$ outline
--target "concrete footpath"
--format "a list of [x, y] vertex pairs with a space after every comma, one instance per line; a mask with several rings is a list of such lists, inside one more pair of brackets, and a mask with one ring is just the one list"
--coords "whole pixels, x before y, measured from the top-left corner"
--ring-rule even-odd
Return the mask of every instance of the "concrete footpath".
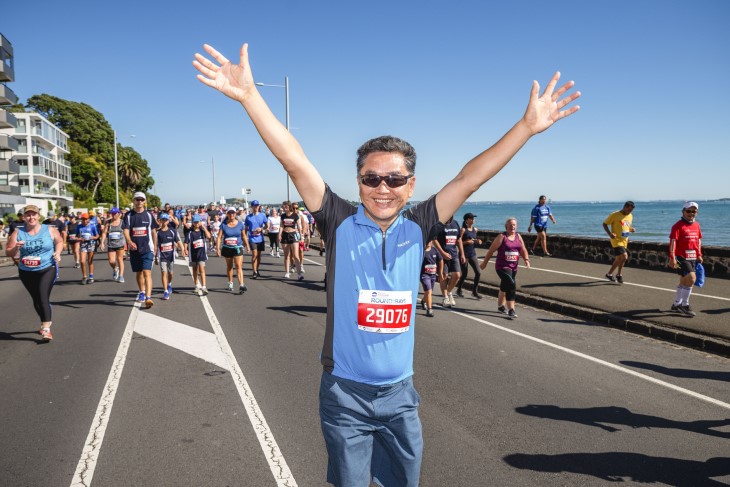
[[[531, 270], [521, 266], [517, 275], [518, 292], [517, 307], [526, 305], [559, 313], [690, 347], [730, 357], [730, 280], [708, 278], [703, 288], [694, 288], [690, 301], [696, 317], [688, 317], [670, 310], [675, 294], [679, 276], [671, 272], [625, 267], [624, 272], [624, 285], [609, 281], [604, 277], [610, 266], [605, 264], [531, 255]], [[499, 282], [492, 261], [480, 275], [479, 293], [494, 296], [498, 294]], [[457, 309], [460, 300], [475, 300], [471, 296], [473, 273], [471, 267], [464, 288], [464, 298], [457, 298]], [[480, 262], [486, 253], [486, 249], [477, 249]], [[434, 304], [440, 304], [440, 293], [437, 289]], [[313, 239], [313, 247], [318, 248], [318, 239]], [[485, 305], [492, 306], [493, 302], [486, 301]]]

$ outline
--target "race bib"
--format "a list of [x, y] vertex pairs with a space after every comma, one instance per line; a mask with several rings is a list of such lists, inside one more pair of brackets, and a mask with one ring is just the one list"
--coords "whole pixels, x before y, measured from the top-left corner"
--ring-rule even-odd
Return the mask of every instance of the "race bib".
[[410, 326], [412, 307], [412, 293], [408, 291], [393, 291], [361, 290], [359, 294], [357, 316], [358, 330], [377, 333], [402, 333], [408, 330]]
[[143, 237], [147, 236], [147, 227], [133, 227], [132, 232], [132, 236], [135, 237]]
[[109, 239], [114, 240], [118, 240], [122, 238], [122, 233], [120, 232], [110, 232], [109, 235]]
[[41, 266], [40, 265], [41, 261], [40, 257], [36, 256], [25, 256], [27, 257], [23, 257], [21, 261], [24, 266], [29, 268], [33, 268]]
[[451, 246], [456, 245], [456, 242], [458, 237], [454, 235], [446, 235], [445, 241], [446, 245], [450, 245]]
[[232, 246], [236, 246], [238, 245], [238, 241], [237, 237], [228, 237], [224, 239], [224, 241], [225, 245]]
[[505, 254], [505, 260], [509, 262], [517, 262], [519, 259], [519, 252], [515, 251], [506, 251]]
[[547, 224], [548, 216], [544, 215], [542, 215], [541, 217], [540, 215], [539, 221], [542, 226], [546, 226], [544, 225]]
[[624, 239], [625, 238], [629, 237], [630, 233], [631, 232], [622, 232], [621, 235]]
[[285, 227], [289, 227], [294, 226], [294, 220], [292, 219], [283, 219], [283, 224]]
[[87, 241], [91, 239], [92, 235], [89, 233], [82, 233], [81, 236], [83, 240]]
[[436, 274], [437, 270], [437, 264], [427, 264], [424, 266], [424, 270], [425, 274]]
[[689, 250], [689, 249], [685, 251], [685, 258], [688, 260], [696, 260], [697, 258], [697, 251], [695, 250]]
[[172, 242], [168, 242], [166, 243], [162, 243], [160, 246], [160, 251], [163, 252], [169, 252], [173, 250], [173, 244]]
[[202, 248], [206, 245], [205, 244], [204, 240], [200, 239], [199, 239], [192, 241], [192, 245], [194, 249]]

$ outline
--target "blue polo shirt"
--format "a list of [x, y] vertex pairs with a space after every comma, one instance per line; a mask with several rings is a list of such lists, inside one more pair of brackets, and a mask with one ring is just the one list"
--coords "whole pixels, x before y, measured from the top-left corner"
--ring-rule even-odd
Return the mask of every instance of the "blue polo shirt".
[[257, 235], [252, 234], [252, 230], [262, 227], [269, 221], [267, 217], [264, 213], [260, 212], [256, 214], [250, 214], [246, 216], [245, 221], [245, 225], [247, 232], [249, 243], [260, 243], [264, 241], [264, 236], [262, 232]]

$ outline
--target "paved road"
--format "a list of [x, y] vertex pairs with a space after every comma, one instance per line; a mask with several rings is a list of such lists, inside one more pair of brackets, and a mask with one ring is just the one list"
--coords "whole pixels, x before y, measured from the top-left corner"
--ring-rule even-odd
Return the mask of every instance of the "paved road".
[[[177, 265], [176, 292], [168, 303], [157, 299], [151, 311], [139, 310], [133, 303], [135, 292], [129, 272], [125, 286], [110, 281], [111, 270], [99, 263], [95, 285], [81, 286], [67, 256], [53, 295], [55, 341], [41, 344], [29, 298], [10, 267], [0, 268], [3, 319], [0, 323], [0, 486], [87, 485], [114, 486], [166, 485], [323, 486], [326, 457], [318, 423], [317, 397], [320, 369], [318, 359], [324, 328], [323, 260], [312, 251], [305, 282], [282, 281], [281, 261], [265, 255], [262, 280], [248, 281], [250, 291], [241, 297], [224, 292], [223, 261], [213, 258], [209, 264], [211, 294], [204, 299], [193, 294], [188, 269]], [[426, 444], [421, 485], [463, 485], [578, 486], [652, 483], [681, 486], [730, 485], [730, 360], [531, 308], [519, 307], [519, 319], [511, 322], [495, 312], [495, 300], [459, 300], [458, 310], [438, 310], [431, 320], [418, 310], [415, 383], [422, 397], [421, 416]]]

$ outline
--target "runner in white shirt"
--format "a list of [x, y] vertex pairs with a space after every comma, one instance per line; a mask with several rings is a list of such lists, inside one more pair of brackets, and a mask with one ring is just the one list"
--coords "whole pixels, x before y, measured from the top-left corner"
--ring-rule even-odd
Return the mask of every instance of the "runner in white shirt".
[[280, 249], [278, 240], [281, 223], [281, 218], [277, 212], [276, 208], [272, 208], [271, 213], [269, 217], [269, 221], [268, 232], [270, 244], [271, 251], [270, 255], [279, 258], [280, 256]]

